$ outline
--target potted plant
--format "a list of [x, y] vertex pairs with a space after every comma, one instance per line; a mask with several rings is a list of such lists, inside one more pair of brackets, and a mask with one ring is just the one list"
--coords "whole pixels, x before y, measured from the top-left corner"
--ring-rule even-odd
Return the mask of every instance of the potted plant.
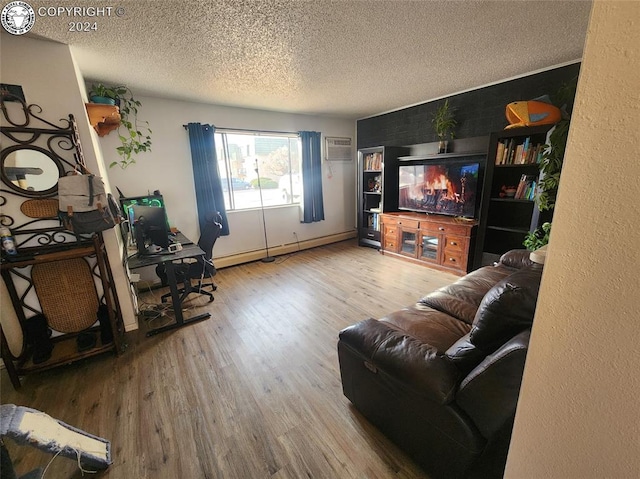
[[114, 99], [114, 104], [118, 105], [121, 118], [120, 124], [118, 128], [118, 134], [121, 145], [116, 148], [118, 154], [122, 160], [113, 162], [108, 166], [112, 167], [118, 165], [123, 169], [131, 164], [135, 163], [135, 155], [144, 152], [150, 151], [151, 143], [151, 135], [152, 131], [149, 127], [148, 121], [144, 121], [138, 120], [138, 109], [142, 105], [140, 101], [135, 99], [130, 89], [123, 85], [108, 87], [100, 83], [92, 85], [90, 92], [90, 97], [93, 102], [95, 96], [102, 96], [108, 99]]
[[551, 229], [551, 222], [545, 222], [538, 228], [532, 232], [528, 233], [523, 243], [526, 249], [530, 251], [534, 251], [540, 248], [548, 243]]
[[449, 107], [449, 101], [447, 98], [442, 105], [435, 112], [432, 119], [432, 123], [435, 131], [439, 139], [438, 153], [446, 153], [448, 150], [448, 140], [454, 138], [454, 129], [457, 125], [457, 122], [454, 118], [454, 114], [455, 108]]
[[89, 95], [90, 101], [94, 103], [111, 105], [115, 105], [116, 103], [117, 94], [116, 89], [107, 87], [104, 84], [100, 83], [92, 85]]

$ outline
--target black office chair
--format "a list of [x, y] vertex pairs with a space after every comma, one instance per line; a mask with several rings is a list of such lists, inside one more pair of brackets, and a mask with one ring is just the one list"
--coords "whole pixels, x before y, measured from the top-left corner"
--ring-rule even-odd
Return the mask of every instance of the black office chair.
[[[206, 254], [202, 257], [197, 257], [197, 262], [187, 263], [183, 263], [175, 266], [175, 270], [176, 280], [183, 283], [183, 287], [178, 290], [181, 303], [190, 293], [198, 293], [209, 297], [209, 302], [215, 300], [212, 291], [216, 291], [217, 285], [212, 281], [217, 272], [212, 259], [214, 245], [221, 233], [222, 227], [222, 216], [217, 212], [207, 215], [205, 225], [198, 241], [198, 245]], [[166, 282], [166, 271], [160, 271], [156, 270], [164, 285]], [[171, 296], [171, 292], [161, 296], [161, 301], [164, 302]], [[197, 285], [192, 284], [192, 279], [198, 279]], [[204, 278], [211, 278], [210, 282], [205, 283]], [[211, 291], [204, 290], [208, 287]]]

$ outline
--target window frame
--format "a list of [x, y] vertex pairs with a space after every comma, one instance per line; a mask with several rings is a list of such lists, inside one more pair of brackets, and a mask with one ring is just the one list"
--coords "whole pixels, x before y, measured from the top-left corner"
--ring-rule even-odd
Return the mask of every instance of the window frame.
[[[298, 196], [294, 192], [294, 175], [298, 177], [297, 183], [302, 189], [302, 144], [300, 136], [297, 132], [220, 128], [215, 130], [216, 151], [222, 191], [227, 211], [246, 211], [251, 209], [294, 206], [300, 207], [302, 200], [302, 191]], [[238, 206], [239, 201], [236, 196], [237, 192], [242, 190], [236, 190], [233, 184], [233, 179], [237, 174], [233, 172], [232, 163], [233, 159], [229, 147], [229, 135], [241, 135], [254, 139], [253, 152], [242, 153], [243, 161], [248, 171], [248, 156], [258, 160], [258, 155], [255, 151], [255, 138], [260, 137], [267, 137], [287, 140], [287, 172], [279, 177], [277, 189], [280, 193], [280, 183], [285, 176], [289, 176], [288, 189], [292, 194], [285, 196], [281, 195], [278, 204], [263, 204], [256, 206]], [[292, 144], [296, 145], [297, 152], [292, 152]], [[265, 178], [262, 169], [259, 176]], [[261, 194], [265, 191], [263, 186]], [[246, 178], [253, 175], [249, 174]]]

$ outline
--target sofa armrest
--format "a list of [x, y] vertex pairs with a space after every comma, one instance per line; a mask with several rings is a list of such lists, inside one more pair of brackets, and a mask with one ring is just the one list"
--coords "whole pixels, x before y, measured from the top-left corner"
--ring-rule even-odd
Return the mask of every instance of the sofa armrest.
[[399, 381], [405, 386], [414, 390], [428, 399], [439, 404], [446, 404], [452, 401], [461, 376], [457, 368], [438, 354], [437, 349], [417, 339], [391, 327], [384, 322], [373, 319], [367, 319], [353, 325], [341, 331], [339, 336], [342, 343], [356, 352], [365, 357], [365, 365], [372, 373], [377, 374], [379, 369]]
[[508, 267], [520, 269], [535, 264], [534, 262], [530, 260], [530, 251], [525, 249], [514, 249], [516, 250], [511, 250], [503, 254], [500, 259], [499, 263]]
[[486, 352], [475, 346], [470, 339], [470, 333], [468, 333], [453, 344], [445, 353], [447, 360], [453, 363], [461, 372], [465, 376], [470, 373], [472, 369], [479, 365], [486, 357]]
[[530, 335], [530, 330], [525, 330], [515, 336], [486, 358], [462, 381], [456, 399], [457, 404], [471, 417], [485, 438], [489, 438], [499, 431], [504, 423], [513, 419], [519, 394]]

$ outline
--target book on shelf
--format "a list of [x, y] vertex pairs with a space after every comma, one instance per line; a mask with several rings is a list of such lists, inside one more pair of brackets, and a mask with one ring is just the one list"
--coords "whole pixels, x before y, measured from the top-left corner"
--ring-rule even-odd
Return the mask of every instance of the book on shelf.
[[379, 214], [375, 213], [373, 213], [368, 216], [368, 225], [367, 223], [368, 228], [377, 231], [381, 230], [380, 229], [379, 218]]
[[518, 140], [514, 138], [499, 140], [496, 149], [495, 165], [505, 165], [532, 164], [539, 163], [544, 150], [544, 144], [540, 143], [532, 144], [531, 137], [527, 137], [522, 140]]
[[382, 152], [376, 152], [374, 153], [370, 153], [364, 156], [364, 170], [382, 170]]
[[536, 176], [523, 174], [520, 180], [515, 193], [514, 199], [521, 199], [532, 200], [535, 194]]

